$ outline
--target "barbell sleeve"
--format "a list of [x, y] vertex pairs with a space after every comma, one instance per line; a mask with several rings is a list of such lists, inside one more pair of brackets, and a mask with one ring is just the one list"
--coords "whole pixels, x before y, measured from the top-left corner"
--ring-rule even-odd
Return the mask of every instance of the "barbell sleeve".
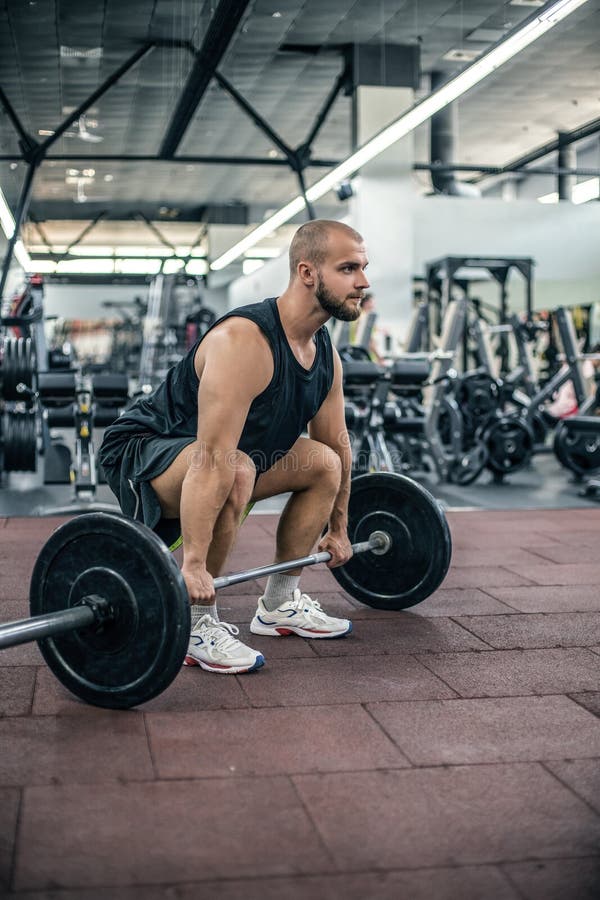
[[54, 635], [91, 626], [96, 622], [97, 618], [91, 606], [82, 605], [39, 616], [12, 622], [0, 626], [0, 649], [50, 637]]
[[[214, 585], [215, 590], [254, 579], [288, 571], [294, 569], [330, 561], [333, 555], [327, 551], [323, 551], [305, 557], [289, 560], [215, 578]], [[385, 545], [385, 538], [377, 534], [372, 534], [367, 541], [360, 542], [352, 545], [352, 549], [354, 554], [376, 549]]]

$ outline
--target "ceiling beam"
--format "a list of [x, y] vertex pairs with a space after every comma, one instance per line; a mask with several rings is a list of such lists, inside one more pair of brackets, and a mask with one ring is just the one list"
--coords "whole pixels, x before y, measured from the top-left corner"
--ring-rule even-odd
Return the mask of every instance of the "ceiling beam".
[[[43, 161], [96, 163], [103, 162], [149, 162], [175, 164], [227, 165], [242, 166], [264, 166], [289, 167], [288, 159], [265, 157], [209, 156], [178, 156], [166, 161], [156, 156], [144, 155], [86, 154], [80, 155], [74, 154], [47, 156]], [[339, 164], [340, 160], [330, 159], [311, 159], [305, 163], [305, 168], [330, 168]], [[22, 156], [13, 154], [0, 154], [0, 162], [9, 162], [22, 161]]]
[[162, 159], [169, 159], [174, 156], [216, 70], [226, 52], [241, 19], [249, 4], [249, 0], [221, 0], [213, 14], [202, 44], [196, 55], [194, 63], [160, 148], [159, 155]]
[[507, 173], [519, 173], [525, 175], [541, 175], [593, 177], [600, 177], [600, 167], [585, 167], [568, 168], [557, 166], [548, 166], [525, 168], [521, 165], [494, 166], [467, 164], [414, 163], [412, 169], [418, 171], [426, 171], [446, 173], [459, 172], [478, 172], [484, 175], [501, 175]]

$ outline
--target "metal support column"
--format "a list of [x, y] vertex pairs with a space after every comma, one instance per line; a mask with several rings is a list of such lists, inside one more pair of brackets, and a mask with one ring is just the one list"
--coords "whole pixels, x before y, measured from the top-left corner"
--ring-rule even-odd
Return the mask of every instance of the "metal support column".
[[[576, 169], [576, 149], [573, 143], [567, 143], [568, 135], [561, 132], [558, 133], [558, 169]], [[557, 183], [559, 200], [572, 200], [572, 194], [576, 181], [575, 176], [571, 174], [559, 174]]]

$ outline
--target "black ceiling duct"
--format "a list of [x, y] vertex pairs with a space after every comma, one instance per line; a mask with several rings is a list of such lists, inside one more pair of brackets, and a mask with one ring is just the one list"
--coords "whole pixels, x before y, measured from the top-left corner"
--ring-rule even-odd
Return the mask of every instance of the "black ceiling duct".
[[[454, 161], [455, 139], [457, 128], [457, 109], [454, 103], [451, 103], [430, 118], [430, 161], [433, 166], [437, 165], [445, 167], [451, 166]], [[473, 197], [480, 196], [480, 191], [472, 185], [457, 180], [453, 171], [437, 171], [432, 167], [431, 174], [432, 185], [435, 192], [448, 195]], [[433, 71], [431, 75], [431, 87], [432, 93], [447, 80], [447, 73]]]

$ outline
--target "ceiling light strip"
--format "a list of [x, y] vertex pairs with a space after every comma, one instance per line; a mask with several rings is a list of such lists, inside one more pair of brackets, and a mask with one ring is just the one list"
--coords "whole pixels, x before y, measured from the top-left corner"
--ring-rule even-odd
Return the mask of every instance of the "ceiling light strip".
[[[544, 34], [589, 0], [558, 0], [550, 6], [539, 13], [521, 28], [510, 35], [444, 85], [414, 106], [308, 189], [306, 195], [309, 202], [314, 202], [330, 191], [342, 180], [352, 175], [368, 162], [383, 152], [495, 71], [511, 58]], [[211, 263], [212, 270], [223, 269], [260, 240], [268, 236], [277, 228], [288, 221], [305, 207], [304, 197], [298, 196]]]

